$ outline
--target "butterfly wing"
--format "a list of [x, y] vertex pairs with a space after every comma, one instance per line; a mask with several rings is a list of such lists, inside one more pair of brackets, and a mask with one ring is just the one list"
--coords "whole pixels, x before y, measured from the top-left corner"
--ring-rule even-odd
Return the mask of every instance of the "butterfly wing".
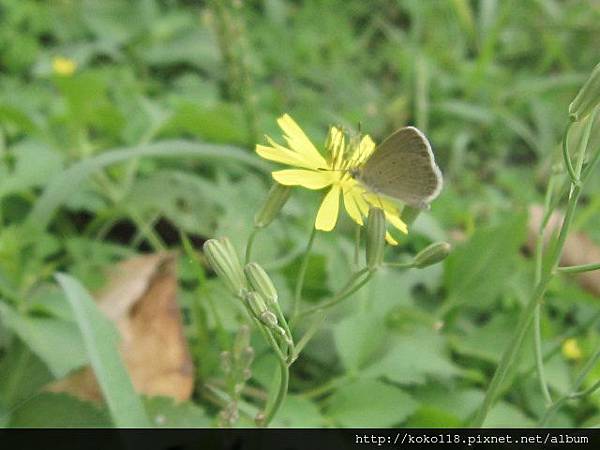
[[432, 201], [440, 192], [442, 185], [442, 174], [435, 162], [433, 153], [429, 142], [422, 132], [414, 127], [405, 127], [396, 131], [380, 144], [369, 158], [359, 170], [357, 178], [369, 188], [375, 192], [395, 198], [412, 206], [423, 207]]

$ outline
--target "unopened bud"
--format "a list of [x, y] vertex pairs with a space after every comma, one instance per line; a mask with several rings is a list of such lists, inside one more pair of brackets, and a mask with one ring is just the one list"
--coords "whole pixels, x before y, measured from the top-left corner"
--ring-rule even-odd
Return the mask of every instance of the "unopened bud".
[[264, 269], [257, 263], [253, 262], [246, 265], [244, 271], [250, 284], [253, 289], [263, 296], [269, 307], [273, 306], [277, 303], [278, 297], [277, 291], [271, 279]]
[[246, 325], [242, 325], [239, 329], [235, 338], [233, 346], [233, 354], [235, 359], [239, 360], [246, 348], [249, 348], [250, 344], [250, 327]]
[[578, 121], [584, 118], [592, 112], [600, 103], [600, 62], [594, 68], [590, 76], [586, 81], [574, 99], [569, 106], [569, 115], [572, 121]]
[[252, 362], [254, 359], [255, 353], [253, 348], [249, 346], [244, 349], [240, 355], [240, 359], [239, 360], [242, 367], [248, 368], [251, 366]]
[[370, 270], [379, 267], [383, 261], [385, 246], [386, 224], [384, 212], [382, 209], [374, 207], [370, 207], [367, 221], [366, 258], [367, 266]]
[[227, 374], [231, 372], [233, 367], [231, 355], [232, 354], [228, 351], [222, 351], [220, 355], [221, 369], [222, 367], [223, 372]]
[[273, 185], [269, 191], [266, 199], [262, 207], [254, 218], [254, 223], [257, 228], [263, 228], [269, 225], [273, 221], [287, 201], [291, 192], [291, 187], [282, 185], [276, 182]]
[[246, 280], [236, 253], [228, 238], [222, 238], [218, 240], [212, 238], [204, 243], [203, 249], [208, 261], [215, 272], [224, 282], [230, 291], [235, 295], [240, 295], [241, 291], [246, 287]]
[[265, 412], [258, 412], [255, 417], [254, 420], [256, 425], [260, 427], [264, 426], [264, 424], [266, 420], [266, 415], [263, 413]]
[[267, 305], [263, 297], [258, 293], [253, 291], [247, 293], [245, 298], [253, 315], [263, 324], [273, 331], [285, 337], [285, 331], [278, 325], [278, 321], [276, 315], [268, 309]]
[[262, 297], [257, 293], [252, 291], [248, 291], [245, 296], [245, 299], [251, 311], [256, 318], [259, 318], [262, 313], [268, 310], [267, 306]]
[[418, 253], [414, 258], [413, 263], [413, 267], [418, 268], [422, 268], [430, 266], [435, 264], [445, 259], [450, 253], [451, 249], [451, 245], [446, 242], [438, 242], [430, 245], [425, 248]]

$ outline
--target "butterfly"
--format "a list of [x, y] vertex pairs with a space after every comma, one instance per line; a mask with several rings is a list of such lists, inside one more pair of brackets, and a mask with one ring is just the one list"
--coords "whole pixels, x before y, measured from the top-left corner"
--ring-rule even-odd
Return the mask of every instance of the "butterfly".
[[423, 209], [428, 207], [429, 203], [436, 198], [442, 189], [443, 181], [442, 174], [435, 161], [431, 146], [425, 135], [415, 127], [407, 126], [396, 131], [378, 145], [365, 162], [358, 166], [350, 169], [351, 176], [373, 192], [391, 197], [411, 206]]

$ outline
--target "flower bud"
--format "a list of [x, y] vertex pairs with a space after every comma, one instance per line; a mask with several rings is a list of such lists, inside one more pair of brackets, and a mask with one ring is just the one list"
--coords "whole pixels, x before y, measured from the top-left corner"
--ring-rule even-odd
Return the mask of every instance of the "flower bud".
[[418, 253], [414, 258], [413, 263], [413, 267], [418, 268], [422, 268], [430, 266], [435, 264], [445, 259], [450, 253], [451, 249], [451, 245], [446, 242], [438, 242], [430, 245], [425, 248]]
[[268, 308], [263, 298], [259, 293], [251, 291], [252, 292], [248, 292], [245, 298], [254, 316], [262, 323], [270, 328], [277, 327], [278, 322], [276, 317]]
[[233, 348], [233, 352], [235, 360], [240, 360], [244, 351], [248, 348], [250, 348], [250, 327], [246, 325], [242, 325], [239, 329], [234, 341]]
[[239, 358], [241, 367], [245, 368], [249, 368], [251, 366], [253, 359], [254, 361], [255, 352], [253, 348], [251, 347], [246, 347], [241, 353]]
[[271, 279], [264, 269], [258, 264], [253, 262], [246, 265], [244, 271], [250, 284], [253, 289], [263, 296], [269, 306], [275, 306], [278, 299], [278, 294]]
[[367, 222], [366, 261], [368, 269], [374, 269], [381, 265], [383, 261], [385, 246], [386, 224], [384, 213], [382, 209], [375, 207], [370, 207]]
[[291, 190], [291, 186], [285, 186], [275, 182], [269, 191], [266, 199], [261, 209], [254, 217], [254, 225], [258, 228], [263, 228], [269, 225], [274, 219], [285, 204], [290, 196]]
[[227, 374], [231, 373], [233, 366], [232, 358], [231, 357], [231, 353], [228, 351], [222, 351], [220, 355], [221, 368], [223, 372]]
[[230, 291], [235, 295], [240, 295], [241, 291], [246, 287], [246, 280], [236, 253], [228, 238], [222, 238], [218, 240], [212, 238], [204, 243], [203, 249], [207, 259], [215, 273], [222, 279]]
[[252, 313], [261, 323], [273, 331], [282, 336], [286, 336], [285, 330], [278, 325], [277, 316], [270, 311], [262, 296], [257, 292], [252, 292], [247, 293], [245, 298]]
[[569, 106], [569, 115], [572, 121], [578, 121], [584, 118], [594, 110], [594, 108], [600, 104], [600, 63], [594, 67], [590, 76], [579, 91], [575, 98]]

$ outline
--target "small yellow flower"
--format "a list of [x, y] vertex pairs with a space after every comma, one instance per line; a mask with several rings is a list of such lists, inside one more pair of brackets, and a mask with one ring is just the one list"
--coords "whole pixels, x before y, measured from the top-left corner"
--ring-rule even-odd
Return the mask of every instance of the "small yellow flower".
[[583, 356], [581, 348], [579, 346], [578, 341], [574, 338], [566, 339], [562, 345], [562, 352], [565, 358], [572, 360], [579, 360]]
[[[357, 167], [364, 163], [375, 149], [375, 144], [369, 135], [364, 135], [356, 145], [348, 147], [343, 131], [335, 127], [330, 128], [326, 146], [326, 157], [321, 154], [297, 124], [289, 115], [285, 114], [277, 120], [288, 147], [278, 144], [267, 136], [269, 146], [257, 145], [256, 152], [265, 159], [295, 167], [295, 169], [280, 170], [272, 172], [272, 176], [278, 183], [288, 186], [301, 186], [312, 190], [329, 189], [322, 202], [315, 221], [315, 228], [324, 231], [331, 231], [336, 225], [339, 213], [340, 196], [342, 197], [344, 207], [349, 216], [359, 225], [364, 225], [370, 206], [383, 208], [387, 222], [402, 232], [407, 234], [407, 225], [400, 219], [398, 207], [391, 201], [372, 192], [352, 177], [350, 169]], [[386, 241], [395, 246], [398, 242], [386, 231]]]
[[54, 73], [63, 76], [70, 76], [74, 73], [77, 68], [76, 62], [69, 58], [61, 57], [55, 57], [52, 61], [52, 68]]

